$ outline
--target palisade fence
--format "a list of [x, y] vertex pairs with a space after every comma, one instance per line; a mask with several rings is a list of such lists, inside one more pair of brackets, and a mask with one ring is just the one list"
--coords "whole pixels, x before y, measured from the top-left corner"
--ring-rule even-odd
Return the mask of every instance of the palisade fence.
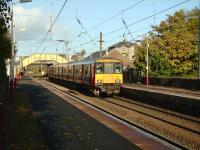
[[[182, 78], [178, 78], [160, 77], [149, 77], [149, 85], [153, 85], [162, 86], [171, 87], [182, 88], [192, 90], [200, 90], [200, 79], [196, 79]], [[141, 71], [130, 68], [126, 70], [124, 70], [123, 75], [125, 84], [126, 83], [139, 83], [146, 84], [146, 76], [144, 75], [142, 75]]]
[[9, 98], [9, 77], [7, 76], [2, 79], [1, 77], [0, 82], [0, 102], [1, 104], [4, 100]]
[[129, 83], [138, 83], [136, 82], [141, 83], [142, 83], [142, 75], [140, 70], [136, 70], [132, 68], [127, 68], [129, 69], [125, 69], [123, 72], [123, 76], [124, 82]]
[[[171, 87], [182, 88], [192, 90], [200, 90], [200, 79], [196, 79], [182, 78], [163, 78], [153, 77], [149, 77], [149, 84], [152, 85], [164, 86]], [[146, 78], [144, 76], [142, 79], [142, 83], [145, 83]]]

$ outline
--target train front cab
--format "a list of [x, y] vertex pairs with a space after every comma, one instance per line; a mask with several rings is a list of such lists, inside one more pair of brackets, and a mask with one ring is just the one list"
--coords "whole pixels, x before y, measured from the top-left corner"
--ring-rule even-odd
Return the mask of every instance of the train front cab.
[[107, 95], [119, 94], [120, 93], [120, 89], [121, 85], [123, 82], [122, 64], [121, 62], [117, 60], [111, 60], [107, 59], [109, 60], [104, 59], [106, 60], [100, 60], [95, 62], [95, 68], [94, 66], [95, 76], [95, 85], [96, 89], [99, 89], [99, 91], [97, 90], [95, 94], [97, 95], [100, 93], [104, 93]]

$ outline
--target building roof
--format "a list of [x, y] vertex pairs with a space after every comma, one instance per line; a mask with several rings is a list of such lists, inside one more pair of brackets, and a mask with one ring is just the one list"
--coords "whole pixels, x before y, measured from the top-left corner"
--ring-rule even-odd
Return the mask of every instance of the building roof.
[[[85, 59], [89, 60], [87, 59], [95, 59], [100, 58], [100, 51], [97, 51], [93, 53], [92, 54], [85, 58]], [[102, 51], [102, 55], [103, 57], [106, 53], [106, 51]]]
[[108, 54], [108, 56], [118, 59], [122, 61], [124, 66], [126, 67], [131, 64], [131, 61], [126, 57], [122, 54], [116, 50], [111, 50]]
[[128, 48], [129, 48], [135, 45], [135, 43], [130, 42], [126, 40], [122, 40], [124, 41], [121, 41], [109, 47], [108, 50], [109, 51], [115, 48], [119, 48], [123, 46], [127, 47]]

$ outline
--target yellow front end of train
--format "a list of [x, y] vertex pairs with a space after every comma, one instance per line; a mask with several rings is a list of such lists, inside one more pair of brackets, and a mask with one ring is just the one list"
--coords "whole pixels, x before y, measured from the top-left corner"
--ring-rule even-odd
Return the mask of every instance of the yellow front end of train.
[[95, 69], [95, 87], [100, 90], [99, 91], [100, 93], [104, 93], [108, 95], [117, 94], [121, 93], [120, 92], [120, 89], [123, 82], [123, 74], [122, 69], [123, 71], [122, 64], [119, 60], [111, 59], [101, 59], [97, 61], [96, 60]]

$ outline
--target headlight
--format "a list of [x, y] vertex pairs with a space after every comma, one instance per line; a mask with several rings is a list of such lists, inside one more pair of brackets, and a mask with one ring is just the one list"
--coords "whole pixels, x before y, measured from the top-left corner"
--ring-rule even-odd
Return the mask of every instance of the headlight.
[[116, 79], [115, 82], [116, 83], [121, 83], [121, 80], [120, 79]]
[[102, 83], [104, 81], [102, 80], [97, 80], [97, 83]]

